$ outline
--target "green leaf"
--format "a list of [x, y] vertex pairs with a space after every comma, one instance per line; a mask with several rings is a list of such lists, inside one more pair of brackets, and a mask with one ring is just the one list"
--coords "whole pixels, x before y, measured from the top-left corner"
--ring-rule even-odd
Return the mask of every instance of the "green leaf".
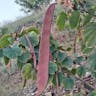
[[32, 69], [31, 73], [32, 79], [32, 80], [36, 80], [37, 76], [36, 78], [36, 73], [35, 69]]
[[56, 76], [54, 74], [53, 77], [52, 83], [56, 86], [57, 82], [56, 81]]
[[53, 80], [54, 75], [49, 75], [48, 81], [49, 85], [50, 83], [54, 83], [52, 82]]
[[77, 92], [75, 96], [81, 96], [81, 92], [78, 92], [78, 94]]
[[11, 59], [17, 58], [17, 57], [21, 55], [21, 50], [22, 52], [21, 48], [17, 47], [19, 46], [15, 46], [11, 48], [4, 48], [3, 51], [3, 55]]
[[94, 53], [89, 56], [88, 62], [89, 68], [91, 72], [93, 77], [96, 78], [96, 52]]
[[0, 57], [3, 57], [3, 51], [4, 50], [0, 49]]
[[33, 32], [37, 34], [39, 34], [39, 30], [36, 28], [32, 26], [22, 31], [19, 35], [20, 37], [25, 35], [31, 32]]
[[90, 21], [92, 17], [92, 16], [93, 15], [87, 14], [84, 19], [84, 24], [82, 25], [85, 25], [90, 22]]
[[56, 49], [59, 45], [59, 44], [57, 40], [55, 40], [51, 35], [50, 40], [51, 46], [54, 46]]
[[96, 79], [96, 71], [94, 70], [95, 71], [91, 71], [91, 73], [94, 79]]
[[58, 30], [59, 29], [60, 31], [64, 30], [65, 24], [67, 17], [67, 15], [63, 12], [61, 12], [57, 18], [56, 22], [57, 21]]
[[96, 79], [96, 52], [94, 53], [93, 54], [89, 56], [88, 63], [89, 69], [93, 77]]
[[56, 50], [55, 46], [51, 45], [50, 46], [50, 50], [52, 54], [53, 52], [53, 55], [56, 51]]
[[73, 61], [70, 57], [66, 57], [63, 61], [62, 63], [62, 67], [66, 67], [66, 68], [70, 67], [73, 63]]
[[66, 57], [66, 54], [64, 52], [60, 52], [60, 50], [57, 55], [57, 59], [62, 62]]
[[85, 75], [86, 74], [86, 70], [84, 66], [81, 66], [77, 68], [77, 74], [81, 77]]
[[20, 70], [22, 70], [22, 69], [25, 64], [23, 63], [17, 62], [17, 65]]
[[10, 59], [6, 57], [4, 57], [5, 65], [7, 65], [8, 64]]
[[31, 76], [32, 66], [30, 63], [28, 63], [24, 65], [22, 69], [22, 72], [24, 79], [28, 80]]
[[75, 75], [77, 70], [78, 69], [73, 68], [71, 71], [72, 74]]
[[86, 54], [90, 54], [94, 49], [94, 47], [88, 47], [85, 45], [81, 45], [82, 49], [81, 47], [82, 52]]
[[77, 27], [78, 24], [80, 19], [80, 12], [78, 11], [74, 11], [70, 17], [69, 19], [70, 25], [72, 29], [76, 27]]
[[53, 58], [56, 59], [57, 59], [58, 54], [57, 50], [55, 53], [55, 50], [52, 54]]
[[86, 59], [82, 56], [80, 56], [76, 58], [76, 62], [79, 63], [80, 63]]
[[91, 94], [90, 92], [88, 96], [96, 96], [96, 90], [94, 91], [92, 91]]
[[25, 52], [20, 56], [18, 57], [18, 61], [22, 63], [25, 63], [30, 59], [31, 55], [29, 52]]
[[50, 75], [54, 75], [58, 68], [57, 69], [57, 64], [53, 62], [50, 62], [49, 65], [49, 73]]
[[69, 47], [65, 50], [70, 51], [72, 50], [72, 47]]
[[64, 81], [63, 82], [65, 90], [72, 90], [74, 87], [74, 78], [70, 77], [64, 77]]
[[58, 81], [59, 85], [62, 85], [63, 81], [63, 73], [62, 72], [58, 72]]
[[0, 48], [3, 48], [8, 46], [13, 43], [13, 38], [10, 36], [12, 35], [6, 34], [4, 35], [0, 38]]
[[96, 23], [94, 22], [92, 22], [86, 25], [88, 26], [85, 27], [85, 31], [83, 33], [84, 38], [84, 42], [87, 47], [94, 47], [96, 43]]
[[13, 37], [9, 37], [8, 40], [10, 43], [11, 44], [13, 44], [14, 40], [14, 38]]
[[7, 73], [8, 75], [8, 71], [6, 67], [7, 66], [0, 66], [0, 74], [2, 71], [5, 75]]
[[[29, 36], [29, 39], [33, 47], [37, 46], [39, 43], [39, 39], [37, 35], [37, 34], [32, 32]], [[21, 44], [26, 47], [26, 46], [29, 47], [29, 45], [25, 37], [23, 36], [21, 39]]]

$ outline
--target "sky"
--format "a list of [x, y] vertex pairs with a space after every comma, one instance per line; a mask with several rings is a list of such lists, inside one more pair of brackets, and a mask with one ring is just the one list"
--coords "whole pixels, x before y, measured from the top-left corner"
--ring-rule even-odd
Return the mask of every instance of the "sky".
[[6, 22], [9, 21], [13, 21], [18, 17], [24, 16], [24, 12], [20, 11], [20, 6], [18, 5], [14, 2], [16, 0], [0, 0], [0, 24], [6, 21]]

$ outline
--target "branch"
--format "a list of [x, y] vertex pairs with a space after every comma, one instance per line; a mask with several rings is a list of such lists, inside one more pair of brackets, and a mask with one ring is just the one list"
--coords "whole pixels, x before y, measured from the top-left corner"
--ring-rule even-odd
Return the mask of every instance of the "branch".
[[32, 58], [34, 62], [34, 66], [37, 71], [36, 59], [36, 57], [34, 49], [30, 41], [28, 36], [26, 34], [25, 36], [27, 41], [29, 45], [31, 54], [32, 56]]

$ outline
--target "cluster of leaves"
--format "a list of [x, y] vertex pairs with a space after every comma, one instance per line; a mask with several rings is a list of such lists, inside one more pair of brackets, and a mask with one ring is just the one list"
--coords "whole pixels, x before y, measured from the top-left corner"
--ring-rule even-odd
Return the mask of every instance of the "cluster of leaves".
[[[96, 62], [95, 64], [96, 60], [96, 51], [95, 53], [96, 47], [96, 28], [95, 30], [96, 22], [96, 17], [95, 19], [96, 13], [96, 7], [92, 4], [89, 3], [89, 0], [88, 2], [84, 0], [84, 3], [83, 0], [79, 2], [79, 1], [74, 0], [76, 4], [75, 8], [72, 9], [67, 12], [64, 11], [59, 14], [59, 16], [57, 16], [57, 21], [56, 19], [57, 26], [60, 31], [64, 31], [63, 30], [68, 28], [69, 29], [73, 31], [74, 31], [75, 35], [73, 36], [77, 39], [74, 40], [75, 43], [79, 42], [79, 46], [81, 46], [81, 51], [84, 56], [84, 57], [80, 56], [80, 57], [77, 56], [76, 58], [76, 54], [79, 54], [77, 53], [72, 53], [75, 55], [75, 61], [76, 65], [78, 65], [80, 66], [76, 68], [72, 68], [72, 66], [68, 66], [68, 65], [71, 65], [67, 63], [71, 61], [67, 59], [68, 61], [65, 63], [62, 62], [61, 65], [62, 65], [61, 70], [64, 66], [64, 71], [66, 67], [67, 66], [69, 67], [67, 68], [67, 72], [70, 73], [71, 71], [71, 74], [70, 76], [67, 74], [69, 77], [67, 77], [68, 79], [71, 75], [72, 76], [71, 81], [70, 80], [66, 80], [67, 82], [70, 81], [71, 82], [65, 84], [70, 84], [70, 88], [72, 87], [71, 84], [75, 85], [74, 84], [72, 81], [73, 80], [72, 78], [78, 74], [79, 77], [85, 76], [86, 72], [90, 72], [95, 80], [96, 78], [96, 74], [95, 70]], [[85, 61], [85, 55], [85, 53], [88, 58], [88, 63], [85, 64], [87, 65], [82, 64], [84, 65], [80, 64]], [[79, 7], [82, 5], [82, 8]], [[75, 46], [73, 45], [73, 47], [77, 47]], [[91, 93], [94, 94], [94, 93], [95, 92]], [[77, 40], [80, 39], [79, 41]], [[94, 96], [96, 95], [91, 95]], [[60, 57], [62, 57], [61, 55]], [[64, 55], [63, 57], [65, 57]], [[73, 61], [74, 63], [74, 60]], [[72, 62], [71, 63], [72, 65]], [[60, 79], [61, 81], [61, 78]], [[64, 78], [63, 79], [64, 81]]]
[[15, 33], [9, 34], [11, 33], [7, 34], [5, 32], [5, 34], [1, 36], [0, 41], [0, 59], [1, 57], [4, 61], [4, 64], [7, 66], [11, 60], [16, 60], [16, 62], [18, 66], [19, 69], [23, 71], [22, 72], [24, 77], [24, 79], [29, 79], [31, 77], [31, 73], [32, 75], [35, 71], [35, 70], [31, 68], [34, 68], [33, 61], [31, 55], [29, 46], [27, 41], [25, 35], [28, 35], [31, 43], [34, 48], [38, 46], [39, 42], [39, 39], [37, 29], [30, 27], [32, 28], [27, 29], [27, 31], [25, 30], [20, 33], [16, 36], [16, 34]]
[[81, 62], [85, 61], [85, 58], [83, 56], [79, 56], [74, 59], [72, 57], [68, 56], [67, 52], [61, 48], [63, 47], [61, 45], [60, 47], [57, 41], [52, 42], [54, 41], [52, 39], [50, 49], [51, 49], [52, 57], [53, 55], [52, 59], [49, 64], [49, 82], [52, 82], [53, 84], [53, 85], [57, 86], [55, 85], [59, 86], [63, 85], [65, 89], [66, 90], [70, 90], [74, 89], [75, 81], [75, 76], [78, 76], [83, 78], [85, 75], [86, 71], [85, 66], [82, 65], [76, 68], [76, 66], [75, 68], [76, 64], [80, 64]]
[[[11, 35], [9, 34], [4, 34], [0, 39], [0, 58], [3, 58], [5, 62], [6, 67], [7, 65], [10, 61], [10, 60], [15, 59], [17, 63], [18, 67], [22, 72], [22, 77], [23, 75], [24, 80], [28, 80], [29, 78], [33, 78], [31, 79], [36, 80], [36, 69], [35, 71], [34, 66], [30, 51], [29, 49], [30, 49], [27, 41], [25, 35], [28, 35], [31, 43], [34, 48], [36, 56], [37, 61], [38, 63], [39, 46], [39, 35], [35, 32], [37, 31], [31, 31], [26, 34], [26, 32], [24, 32], [18, 35], [21, 37], [18, 37], [19, 41]], [[59, 86], [63, 83], [65, 88], [66, 89], [70, 90], [73, 89], [75, 80], [72, 76], [69, 75], [77, 72], [80, 76], [84, 75], [84, 73], [82, 73], [82, 70], [76, 71], [76, 69], [72, 69], [73, 61], [73, 59], [69, 56], [67, 54], [63, 49], [62, 46], [59, 45], [58, 41], [56, 41], [51, 35], [50, 40], [51, 43], [50, 48], [52, 56], [52, 58], [49, 64], [49, 82], [51, 81], [55, 86], [57, 83], [56, 79], [57, 81], [58, 79], [58, 85], [59, 83], [58, 87]], [[83, 60], [79, 57], [78, 56], [78, 61], [79, 63], [79, 59]], [[66, 71], [68, 75], [67, 76], [65, 75]]]
[[[82, 42], [82, 51], [86, 53], [90, 52], [88, 51], [92, 52], [92, 51], [95, 47], [96, 43], [96, 39], [94, 38], [96, 38], [96, 34], [95, 29], [96, 31], [95, 27], [96, 29], [95, 25], [96, 27], [96, 18], [95, 20], [96, 12], [96, 7], [91, 5], [89, 5], [91, 6], [87, 8], [87, 11], [83, 10], [83, 13], [81, 9], [76, 9], [70, 10], [72, 11], [68, 13], [67, 11], [67, 13], [63, 12], [61, 12], [57, 18], [57, 23], [58, 29], [62, 31], [63, 30], [65, 29], [63, 28], [70, 28], [70, 29], [75, 31], [76, 34], [78, 34], [78, 30], [80, 32], [81, 30], [81, 35], [83, 40], [82, 40], [81, 44]], [[88, 3], [87, 0], [86, 3]], [[78, 3], [77, 5], [79, 6]]]

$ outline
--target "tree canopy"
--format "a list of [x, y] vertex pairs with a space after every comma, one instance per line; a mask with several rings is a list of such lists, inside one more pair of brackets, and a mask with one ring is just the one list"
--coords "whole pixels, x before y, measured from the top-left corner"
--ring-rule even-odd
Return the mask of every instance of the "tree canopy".
[[15, 0], [15, 2], [21, 6], [22, 6], [22, 7], [21, 11], [22, 10], [25, 12], [32, 12], [32, 10], [42, 9], [42, 6], [47, 4], [51, 1], [49, 0]]

